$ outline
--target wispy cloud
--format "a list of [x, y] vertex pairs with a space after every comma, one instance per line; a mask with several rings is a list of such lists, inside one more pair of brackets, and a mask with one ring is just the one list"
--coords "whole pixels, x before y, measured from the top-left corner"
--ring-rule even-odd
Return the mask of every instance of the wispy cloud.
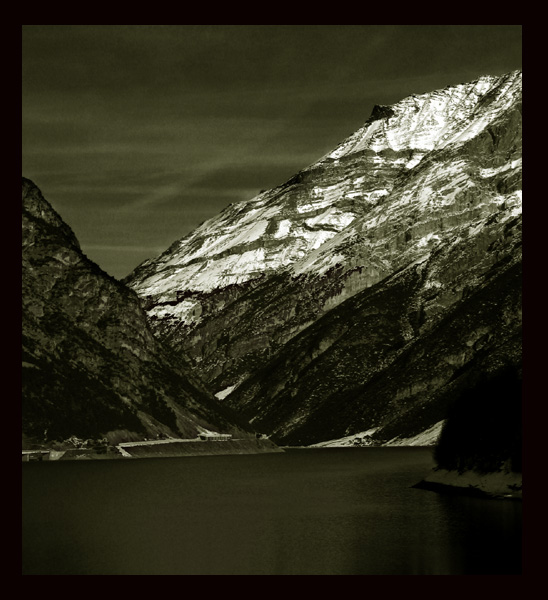
[[149, 252], [150, 253], [159, 253], [166, 249], [164, 246], [153, 246], [113, 244], [95, 244], [81, 244], [84, 251], [90, 250], [91, 251], [105, 251], [137, 253]]
[[184, 188], [181, 184], [176, 182], [176, 183], [163, 184], [146, 194], [126, 204], [118, 210], [121, 214], [128, 211], [136, 211], [158, 206], [180, 196]]

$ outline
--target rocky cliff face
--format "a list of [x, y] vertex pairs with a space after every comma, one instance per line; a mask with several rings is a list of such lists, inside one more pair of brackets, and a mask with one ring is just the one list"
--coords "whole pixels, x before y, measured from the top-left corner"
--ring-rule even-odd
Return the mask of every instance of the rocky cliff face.
[[39, 442], [65, 439], [73, 435], [94, 438], [121, 430], [132, 432], [135, 436], [178, 435], [193, 437], [204, 428], [228, 430], [241, 420], [227, 408], [219, 406], [211, 395], [186, 367], [182, 357], [178, 357], [177, 364], [153, 336], [136, 294], [101, 270], [82, 253], [76, 237], [31, 181], [23, 178], [22, 195], [23, 217], [22, 237], [23, 245], [22, 299], [23, 306], [23, 434]]
[[232, 205], [155, 259], [142, 264], [126, 281], [145, 300], [153, 328], [178, 352], [187, 354], [221, 399], [253, 420], [253, 424], [284, 443], [305, 444], [371, 430], [377, 443], [419, 432], [442, 420], [452, 397], [472, 383], [481, 371], [521, 361], [521, 71], [409, 97], [392, 106], [376, 107], [366, 124], [327, 155], [279, 187], [263, 192], [248, 202]]

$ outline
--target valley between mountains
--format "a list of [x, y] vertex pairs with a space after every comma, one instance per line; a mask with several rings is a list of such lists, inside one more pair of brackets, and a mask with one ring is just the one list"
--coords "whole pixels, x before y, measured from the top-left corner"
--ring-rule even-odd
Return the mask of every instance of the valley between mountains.
[[[368, 445], [435, 443], [450, 412], [466, 437], [467, 423], [480, 423], [488, 438], [494, 412], [505, 433], [480, 449], [470, 446], [465, 462], [488, 455], [484, 468], [511, 460], [517, 466], [522, 424], [515, 419], [522, 398], [517, 386], [500, 386], [501, 381], [521, 382], [522, 216], [522, 74], [516, 71], [405, 98], [391, 106], [376, 106], [365, 124], [332, 151], [279, 186], [228, 207], [157, 257], [144, 262], [121, 282], [111, 279], [83, 255], [73, 234], [29, 180], [23, 180], [24, 431], [31, 436], [96, 435], [125, 430], [149, 435], [192, 436], [203, 430], [262, 433], [278, 445], [326, 445], [330, 443]], [[466, 399], [478, 389], [487, 390], [472, 406]]]

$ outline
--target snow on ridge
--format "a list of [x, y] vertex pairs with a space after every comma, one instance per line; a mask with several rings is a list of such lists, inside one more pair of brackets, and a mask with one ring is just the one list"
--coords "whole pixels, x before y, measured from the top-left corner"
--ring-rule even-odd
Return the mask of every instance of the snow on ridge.
[[[411, 168], [419, 162], [424, 152], [456, 142], [461, 142], [471, 138], [484, 128], [486, 122], [481, 116], [474, 118], [480, 99], [492, 90], [497, 93], [496, 103], [502, 107], [509, 105], [513, 99], [512, 94], [507, 93], [521, 75], [521, 71], [515, 71], [507, 75], [499, 76], [484, 76], [474, 81], [420, 94], [413, 94], [390, 106], [393, 114], [385, 118], [377, 119], [366, 124], [338, 145], [334, 150], [322, 157], [319, 162], [328, 159], [339, 159], [346, 155], [368, 149], [378, 152], [386, 149], [399, 150], [412, 149], [419, 153], [408, 161], [407, 168]], [[487, 115], [491, 112], [492, 108], [487, 107]]]

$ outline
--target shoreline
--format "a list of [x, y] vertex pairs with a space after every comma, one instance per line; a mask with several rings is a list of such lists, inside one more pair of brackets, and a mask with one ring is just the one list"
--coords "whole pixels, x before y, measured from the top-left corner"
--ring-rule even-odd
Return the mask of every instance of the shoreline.
[[522, 473], [501, 471], [484, 474], [473, 471], [465, 471], [461, 473], [442, 469], [434, 469], [429, 475], [412, 487], [425, 490], [454, 495], [463, 495], [496, 499], [522, 500]]
[[74, 460], [122, 460], [147, 458], [223, 455], [234, 454], [254, 454], [282, 452], [285, 451], [266, 438], [235, 439], [218, 441], [207, 441], [191, 439], [171, 439], [124, 443], [106, 448], [104, 452], [98, 452], [94, 449], [79, 448], [60, 450], [23, 451], [23, 457], [29, 457], [22, 462], [52, 462]]

